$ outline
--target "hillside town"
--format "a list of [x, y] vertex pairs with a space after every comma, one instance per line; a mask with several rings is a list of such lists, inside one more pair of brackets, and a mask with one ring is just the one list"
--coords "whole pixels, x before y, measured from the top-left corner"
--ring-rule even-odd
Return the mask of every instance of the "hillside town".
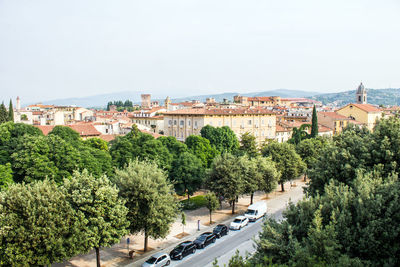
[[[278, 96], [248, 97], [237, 95], [231, 100], [226, 99], [222, 102], [217, 102], [212, 98], [208, 98], [204, 103], [197, 101], [173, 103], [168, 96], [162, 105], [156, 101], [151, 101], [151, 94], [141, 94], [142, 101], [135, 111], [117, 111], [116, 105], [110, 105], [108, 110], [99, 110], [73, 106], [60, 106], [36, 104], [21, 108], [21, 99], [17, 97], [13, 121], [29, 124], [39, 128], [44, 134], [48, 134], [55, 125], [65, 125], [77, 131], [83, 139], [98, 137], [106, 141], [110, 141], [129, 132], [134, 124], [142, 131], [155, 137], [164, 136], [173, 136], [184, 142], [189, 135], [199, 135], [202, 128], [207, 125], [218, 127], [229, 126], [238, 137], [247, 132], [255, 136], [258, 144], [262, 145], [266, 140], [287, 141], [292, 137], [293, 129], [298, 129], [303, 125], [310, 125], [314, 105], [318, 115], [319, 136], [333, 136], [339, 134], [348, 125], [366, 126], [369, 130], [373, 129], [375, 122], [384, 116], [393, 116], [396, 107], [382, 108], [367, 103], [367, 91], [362, 83], [357, 88], [354, 103], [336, 109], [323, 105], [317, 101], [305, 98], [282, 98]], [[310, 127], [305, 129], [311, 131]]]

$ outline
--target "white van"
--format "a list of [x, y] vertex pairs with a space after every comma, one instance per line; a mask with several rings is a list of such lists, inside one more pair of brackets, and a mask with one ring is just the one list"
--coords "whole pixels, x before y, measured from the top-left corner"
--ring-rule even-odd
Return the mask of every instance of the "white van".
[[248, 220], [253, 222], [266, 215], [267, 211], [267, 203], [264, 201], [260, 201], [255, 203], [254, 203], [248, 207], [247, 211], [246, 211], [244, 216], [250, 219]]

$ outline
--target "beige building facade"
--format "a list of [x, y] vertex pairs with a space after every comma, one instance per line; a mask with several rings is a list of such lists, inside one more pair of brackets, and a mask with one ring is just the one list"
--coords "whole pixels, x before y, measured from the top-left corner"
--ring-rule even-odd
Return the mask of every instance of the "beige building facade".
[[173, 136], [181, 141], [185, 141], [188, 136], [193, 135], [199, 135], [202, 128], [207, 125], [218, 127], [226, 126], [230, 127], [240, 140], [241, 134], [248, 132], [255, 136], [258, 143], [261, 144], [267, 139], [274, 139], [276, 131], [276, 115], [270, 111], [263, 109], [219, 109], [193, 108], [173, 111], [164, 113], [164, 134], [168, 136]]
[[362, 123], [363, 124], [370, 130], [372, 131], [377, 121], [382, 118], [382, 110], [372, 105], [368, 104], [357, 104], [353, 103], [345, 106], [338, 110], [337, 111], [338, 114], [342, 115]]

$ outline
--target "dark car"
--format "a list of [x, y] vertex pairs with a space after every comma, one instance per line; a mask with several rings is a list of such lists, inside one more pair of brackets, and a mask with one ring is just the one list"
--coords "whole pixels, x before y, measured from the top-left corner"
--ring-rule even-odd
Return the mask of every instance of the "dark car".
[[187, 241], [181, 243], [173, 249], [170, 253], [170, 258], [174, 260], [180, 260], [190, 254], [194, 254], [196, 251], [196, 245], [191, 241]]
[[210, 232], [206, 232], [202, 234], [194, 241], [192, 242], [197, 246], [195, 247], [200, 248], [198, 249], [204, 248], [208, 245], [212, 243], [215, 243], [216, 239], [216, 235]]
[[229, 230], [227, 226], [223, 224], [219, 224], [213, 229], [213, 233], [217, 236], [215, 237], [220, 238], [223, 236], [228, 234]]

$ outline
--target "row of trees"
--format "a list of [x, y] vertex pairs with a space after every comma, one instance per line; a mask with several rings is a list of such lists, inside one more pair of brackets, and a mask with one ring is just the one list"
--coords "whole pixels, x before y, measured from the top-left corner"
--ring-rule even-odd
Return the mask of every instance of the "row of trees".
[[129, 233], [133, 234], [144, 231], [145, 239], [145, 251], [148, 246], [148, 237], [163, 238], [168, 234], [170, 226], [178, 212], [178, 205], [173, 193], [173, 187], [168, 182], [165, 172], [160, 169], [152, 162], [140, 162], [136, 160], [129, 163], [126, 168], [117, 170], [114, 176], [110, 179], [106, 176], [95, 177], [86, 170], [81, 172], [75, 171], [69, 179], [65, 179], [63, 185], [57, 185], [54, 180], [45, 179], [28, 184], [23, 183], [11, 185], [8, 189], [0, 193], [0, 265], [47, 265], [95, 249], [97, 257], [97, 266], [100, 266], [100, 248], [110, 246], [120, 241], [122, 237]]
[[14, 121], [14, 112], [13, 107], [11, 99], [10, 101], [8, 111], [7, 110], [3, 101], [0, 106], [0, 124], [6, 122], [10, 121]]
[[127, 100], [124, 102], [120, 100], [118, 101], [109, 101], [107, 104], [106, 110], [109, 111], [110, 111], [110, 106], [114, 105], [115, 106], [116, 106], [118, 111], [122, 111], [126, 110], [131, 112], [132, 111], [134, 110], [133, 103], [132, 101], [128, 100]]
[[[399, 204], [400, 194], [400, 182], [398, 177], [400, 162], [400, 119], [394, 118], [380, 120], [372, 132], [350, 126], [330, 142], [312, 144], [319, 149], [317, 158], [311, 156], [306, 160], [310, 167], [308, 172], [310, 181], [306, 198], [296, 204], [291, 204], [284, 213], [285, 220], [278, 222], [270, 217], [265, 223], [257, 245], [257, 253], [250, 259], [244, 259], [237, 255], [231, 261], [230, 266], [400, 266], [400, 208]], [[298, 148], [301, 153], [314, 150], [308, 140], [303, 140]]]

